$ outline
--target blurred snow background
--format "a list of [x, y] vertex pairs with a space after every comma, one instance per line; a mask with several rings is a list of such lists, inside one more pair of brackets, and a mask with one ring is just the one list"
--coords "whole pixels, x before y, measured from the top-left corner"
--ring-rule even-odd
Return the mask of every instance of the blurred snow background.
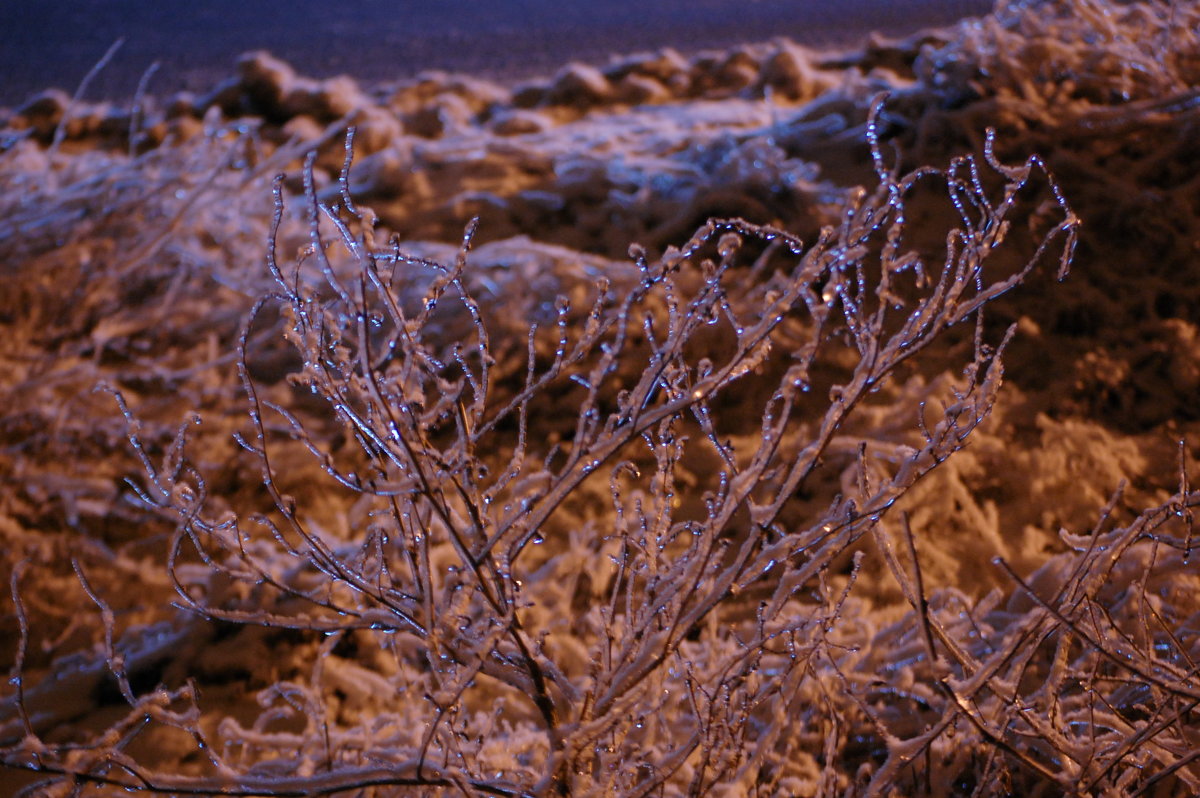
[[53, 85], [71, 90], [116, 39], [125, 38], [121, 56], [95, 80], [93, 98], [126, 98], [132, 95], [144, 70], [157, 61], [162, 64], [151, 85], [154, 93], [205, 89], [226, 73], [239, 53], [266, 48], [314, 78], [344, 73], [365, 81], [400, 80], [429, 69], [465, 72], [500, 79], [519, 79], [553, 71], [571, 59], [602, 65], [611, 54], [672, 47], [686, 53], [785, 36], [809, 45], [841, 45], [857, 42], [873, 29], [897, 36], [988, 11], [987, 0], [758, 0], [686, 0], [567, 2], [556, 0], [506, 0], [484, 4], [470, 0], [408, 0], [399, 4], [379, 0], [266, 2], [207, 0], [201, 3], [165, 3], [154, 0], [68, 0], [51, 3], [6, 1], [0, 7], [0, 106], [19, 104], [30, 94]]

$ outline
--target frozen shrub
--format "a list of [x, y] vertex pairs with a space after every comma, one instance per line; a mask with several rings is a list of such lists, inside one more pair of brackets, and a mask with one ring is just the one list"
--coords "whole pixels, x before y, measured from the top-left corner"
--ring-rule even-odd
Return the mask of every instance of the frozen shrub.
[[[1195, 8], [1184, 3], [1006, 2], [987, 20], [848, 58], [843, 83], [785, 120], [688, 105], [639, 111], [657, 138], [605, 155], [621, 111], [594, 105], [582, 132], [599, 150], [567, 141], [561, 107], [508, 130], [503, 106], [472, 121], [515, 136], [395, 146], [357, 161], [348, 189], [335, 180], [344, 156], [334, 141], [306, 177], [267, 123], [241, 118], [234, 135], [211, 113], [191, 141], [141, 154], [78, 149], [69, 129], [95, 109], [75, 105], [59, 145], [44, 150], [29, 131], [0, 132], [0, 323], [0, 475], [0, 650], [12, 681], [0, 698], [0, 794], [32, 794], [276, 794], [1180, 795], [1198, 793], [1194, 676], [1200, 626], [1193, 532], [1195, 414]], [[691, 61], [692, 94], [759, 86], [761, 50]], [[1028, 265], [1074, 241], [1073, 219], [1034, 160], [1020, 169], [998, 167], [1036, 150], [1086, 223], [1067, 290]], [[508, 200], [526, 237], [480, 224], [468, 250], [457, 241], [466, 209]], [[255, 268], [270, 221], [269, 177], [284, 169], [269, 271]], [[905, 163], [947, 166], [900, 179], [881, 167], [880, 147], [896, 143]], [[440, 77], [413, 88], [415, 112], [446, 92], [484, 102]], [[782, 220], [789, 233], [726, 218], [661, 257], [711, 214]], [[739, 73], [723, 90], [701, 80], [719, 63]], [[871, 176], [867, 129], [875, 141], [876, 193], [849, 188]], [[876, 129], [867, 98], [895, 88]], [[438, 207], [436, 225], [404, 226], [423, 207]], [[656, 254], [611, 261], [634, 239]], [[384, 229], [450, 243], [386, 239]], [[969, 141], [980, 153], [951, 163]], [[788, 206], [770, 193], [792, 185]]]
[[[472, 270], [470, 228], [454, 259], [422, 258], [377, 235], [372, 212], [352, 202], [344, 173], [340, 203], [322, 206], [308, 183], [309, 241], [292, 264], [278, 254], [286, 206], [280, 181], [267, 262], [274, 286], [249, 315], [235, 357], [250, 411], [239, 440], [269, 500], [247, 508], [210, 483], [188, 420], [165, 448], [143, 442], [135, 403], [116, 392], [145, 473], [139, 499], [173, 523], [168, 567], [181, 607], [224, 624], [292, 629], [302, 642], [277, 659], [257, 716], [211, 718], [191, 681], [140, 691], [128, 676], [142, 637], [126, 634], [81, 567], [77, 576], [105, 621], [107, 661], [129, 713], [86, 743], [56, 744], [38, 728], [21, 681], [29, 631], [17, 567], [10, 582], [21, 633], [2, 761], [51, 775], [44, 787], [267, 795], [392, 794], [405, 786], [419, 794], [724, 795], [846, 792], [868, 782], [877, 794], [923, 784], [941, 794], [970, 774], [1018, 769], [1063, 787], [1076, 772], [1042, 762], [1056, 750], [1082, 755], [1089, 731], [1042, 732], [1051, 754], [1036, 750], [1007, 714], [1023, 707], [1021, 671], [1050, 628], [1089, 642], [1118, 621], [1079, 617], [1107, 573], [1079, 581], [1083, 592], [1036, 599], [1024, 616], [975, 618], [995, 605], [963, 608], [953, 595], [926, 596], [907, 525], [889, 523], [889, 510], [914, 484], [961, 448], [996, 400], [1007, 336], [987, 341], [981, 310], [1048, 260], [1065, 273], [1078, 223], [1038, 159], [1007, 167], [991, 154], [899, 176], [886, 164], [876, 132], [877, 105], [868, 132], [878, 187], [852, 192], [839, 218], [809, 244], [780, 229], [716, 218], [655, 261], [634, 247], [632, 262], [558, 297], [529, 297], [525, 319], [506, 318], [483, 298], [495, 283]], [[855, 590], [859, 561], [869, 544], [881, 551], [914, 609], [910, 617], [884, 629]], [[939, 396], [905, 387], [930, 345], [948, 335], [961, 339], [960, 379]], [[1004, 253], [1019, 198], [1044, 192], [1043, 222], [1032, 257], [1017, 264]], [[862, 410], [885, 400], [913, 420], [909, 439], [867, 441]], [[195, 745], [188, 767], [168, 769], [132, 752], [141, 736]], [[1179, 674], [1115, 662], [1167, 691], [1156, 703], [1177, 714], [1190, 694]], [[919, 195], [923, 214], [937, 194], [954, 223], [949, 230], [916, 229], [908, 203]], [[950, 735], [969, 736], [990, 764], [978, 771]], [[1118, 759], [1095, 779], [1137, 778]], [[983, 621], [1025, 636], [972, 636]], [[875, 673], [908, 665], [880, 694]], [[293, 352], [280, 353], [264, 329], [280, 331]], [[992, 695], [999, 716], [979, 714]], [[1070, 712], [1088, 711], [1086, 689]]]
[[[980, 130], [996, 127], [1008, 157], [1031, 150], [1042, 155], [1085, 224], [1080, 231], [1079, 262], [1088, 279], [1053, 302], [1026, 301], [1020, 309], [1061, 342], [1038, 371], [1062, 375], [1056, 390], [1079, 411], [1128, 432], [1144, 432], [1172, 419], [1194, 421], [1197, 407], [1191, 391], [1174, 389], [1159, 352], [1173, 348], [1175, 335], [1164, 322], [1195, 319], [1200, 303], [1200, 281], [1196, 280], [1197, 252], [1196, 133], [1200, 120], [1200, 4], [1162, 0], [1122, 3], [1099, 0], [1043, 0], [1039, 2], [999, 2], [993, 14], [961, 28], [947, 43], [926, 45], [914, 65], [917, 82], [909, 99], [922, 109], [909, 115], [904, 150], [917, 163], [936, 163], [966, 147], [978, 147]], [[1012, 369], [1009, 375], [1024, 387], [1029, 380]]]

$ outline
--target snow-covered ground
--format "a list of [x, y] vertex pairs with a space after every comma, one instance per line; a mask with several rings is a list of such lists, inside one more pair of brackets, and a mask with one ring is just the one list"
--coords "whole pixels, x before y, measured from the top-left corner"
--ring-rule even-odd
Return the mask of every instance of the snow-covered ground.
[[987, 0], [847, 0], [834, 4], [817, 0], [660, 0], [648, 6], [623, 0], [564, 3], [553, 0], [511, 0], [482, 4], [466, 0], [407, 0], [401, 4], [367, 0], [292, 0], [288, 3], [217, 0], [188, 4], [133, 0], [61, 0], [52, 4], [5, 2], [0, 11], [0, 106], [17, 105], [33, 92], [52, 86], [72, 89], [115, 40], [124, 40], [120, 55], [96, 80], [91, 97], [128, 100], [151, 64], [159, 65], [149, 84], [157, 94], [203, 89], [222, 76], [241, 52], [265, 48], [318, 78], [347, 73], [365, 82], [406, 80], [427, 69], [449, 70], [508, 81], [548, 73], [572, 59], [603, 65], [612, 53], [650, 51], [669, 46], [688, 54], [784, 36], [814, 47], [855, 43], [875, 29], [904, 34], [988, 11]]
[[1191, 549], [1200, 380], [1200, 179], [1193, 142], [1200, 125], [1200, 13], [1183, 4], [1051, 0], [1010, 5], [950, 28], [820, 53], [783, 39], [700, 53], [670, 49], [565, 65], [520, 83], [435, 71], [387, 85], [313, 76], [267, 52], [247, 54], [233, 75], [201, 90], [112, 105], [48, 92], [0, 121], [0, 535], [6, 596], [0, 604], [0, 654], [12, 677], [0, 704], [0, 790], [50, 779], [30, 794], [158, 792], [277, 794], [901, 795], [1178, 794], [1200, 790], [1194, 751], [1200, 581]]

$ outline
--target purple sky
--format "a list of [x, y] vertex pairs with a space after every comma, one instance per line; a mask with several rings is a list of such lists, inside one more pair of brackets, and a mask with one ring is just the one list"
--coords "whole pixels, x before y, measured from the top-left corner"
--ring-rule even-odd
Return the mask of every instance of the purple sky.
[[643, 51], [669, 45], [687, 53], [784, 35], [812, 44], [855, 42], [871, 29], [902, 33], [988, 11], [991, 0], [501, 0], [200, 0], [191, 4], [173, 0], [0, 0], [0, 105], [14, 105], [38, 89], [54, 85], [71, 90], [118, 37], [127, 39], [119, 55], [93, 85], [90, 98], [130, 96], [143, 72], [154, 60], [162, 63], [150, 89], [161, 94], [182, 88], [203, 89], [231, 71], [235, 57], [246, 50], [266, 48], [294, 64], [300, 72], [320, 77], [345, 72], [368, 81], [407, 78], [424, 69], [449, 69], [513, 79], [548, 72], [570, 59], [604, 63], [610, 53]]

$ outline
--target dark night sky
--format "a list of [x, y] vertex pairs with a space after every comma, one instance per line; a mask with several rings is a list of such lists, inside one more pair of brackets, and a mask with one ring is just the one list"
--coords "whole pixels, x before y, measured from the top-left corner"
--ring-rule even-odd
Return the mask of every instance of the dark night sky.
[[399, 3], [380, 0], [205, 0], [187, 4], [173, 0], [60, 0], [56, 2], [0, 1], [0, 105], [14, 105], [38, 89], [54, 85], [71, 90], [118, 37], [127, 39], [116, 59], [93, 84], [89, 98], [130, 96], [143, 72], [154, 60], [162, 63], [150, 91], [165, 94], [181, 88], [203, 89], [231, 71], [237, 55], [247, 50], [265, 48], [294, 64], [299, 72], [319, 77], [345, 72], [368, 81], [407, 78], [424, 69], [451, 69], [510, 79], [548, 72], [570, 59], [603, 63], [610, 53], [644, 51], [668, 45], [687, 52], [785, 35], [810, 44], [851, 43], [872, 28], [898, 34], [988, 11], [991, 0], [590, 0], [408, 0]]

